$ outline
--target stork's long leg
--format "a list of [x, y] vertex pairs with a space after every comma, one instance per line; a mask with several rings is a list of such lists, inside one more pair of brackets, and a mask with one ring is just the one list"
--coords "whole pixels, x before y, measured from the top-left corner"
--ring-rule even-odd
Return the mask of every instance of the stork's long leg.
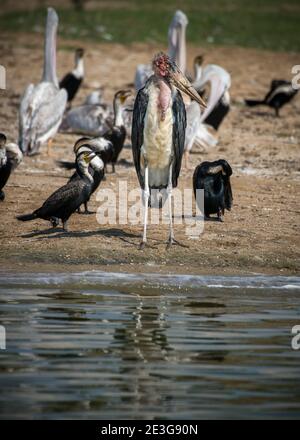
[[173, 226], [172, 209], [172, 173], [173, 167], [171, 162], [169, 170], [169, 176], [167, 190], [168, 203], [169, 219], [169, 237], [167, 247], [167, 249], [170, 248], [174, 241], [174, 233]]
[[149, 187], [149, 182], [148, 167], [146, 164], [145, 171], [144, 179], [145, 181], [145, 185], [143, 193], [144, 199], [144, 226], [142, 242], [140, 244], [140, 249], [143, 249], [145, 246], [147, 241], [146, 234], [147, 230], [148, 214], [148, 207], [150, 194]]

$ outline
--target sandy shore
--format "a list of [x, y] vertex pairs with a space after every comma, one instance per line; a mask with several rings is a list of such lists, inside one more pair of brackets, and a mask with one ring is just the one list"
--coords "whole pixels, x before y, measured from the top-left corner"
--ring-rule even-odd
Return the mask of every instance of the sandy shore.
[[[85, 216], [76, 214], [70, 218], [68, 233], [48, 229], [48, 224], [41, 220], [20, 224], [15, 218], [16, 214], [27, 213], [38, 207], [50, 193], [67, 181], [68, 173], [57, 167], [56, 159], [73, 159], [72, 148], [77, 136], [58, 134], [55, 138], [52, 157], [48, 157], [44, 145], [39, 156], [25, 159], [6, 186], [6, 201], [0, 204], [1, 227], [0, 232], [0, 269], [24, 271], [74, 271], [98, 269], [102, 270], [140, 272], [213, 273], [226, 274], [259, 272], [266, 273], [293, 274], [298, 271], [300, 251], [299, 245], [300, 135], [300, 96], [293, 103], [282, 110], [282, 118], [273, 118], [273, 112], [267, 108], [247, 109], [242, 104], [243, 97], [259, 97], [264, 95], [272, 78], [290, 78], [291, 65], [299, 64], [299, 56], [295, 54], [274, 53], [238, 48], [213, 48], [207, 55], [207, 62], [220, 63], [232, 74], [232, 110], [219, 131], [219, 145], [206, 151], [195, 150], [191, 157], [191, 170], [182, 169], [179, 188], [191, 188], [193, 170], [202, 160], [227, 159], [233, 168], [232, 184], [234, 197], [233, 211], [226, 213], [224, 223], [206, 222], [203, 234], [196, 240], [189, 240], [185, 233], [185, 225], [177, 225], [175, 230], [177, 239], [189, 247], [174, 247], [166, 252], [167, 225], [150, 226], [148, 235], [150, 247], [141, 252], [137, 248], [140, 241], [141, 225], [113, 225], [99, 226], [94, 215]], [[42, 64], [42, 43], [36, 36], [26, 35], [14, 37], [7, 35], [0, 38], [0, 63], [7, 68], [7, 91], [0, 91], [0, 131], [5, 132], [10, 140], [17, 140], [17, 114], [20, 95], [28, 83], [39, 81]], [[115, 91], [132, 83], [136, 64], [147, 61], [158, 48], [144, 45], [131, 46], [86, 44], [87, 54], [86, 58], [87, 76], [75, 104], [80, 103], [91, 90], [91, 84], [96, 82], [104, 86], [105, 98], [110, 101]], [[120, 180], [127, 181], [129, 190], [138, 186], [129, 144], [121, 154], [116, 174], [107, 174], [107, 179], [100, 188], [116, 189]], [[59, 76], [69, 70], [73, 62], [73, 52], [60, 50], [58, 57]], [[189, 65], [195, 55], [202, 52], [201, 48], [190, 47], [188, 54]], [[94, 196], [89, 207], [95, 211], [99, 205]], [[58, 47], [64, 47], [79, 44], [60, 41]]]

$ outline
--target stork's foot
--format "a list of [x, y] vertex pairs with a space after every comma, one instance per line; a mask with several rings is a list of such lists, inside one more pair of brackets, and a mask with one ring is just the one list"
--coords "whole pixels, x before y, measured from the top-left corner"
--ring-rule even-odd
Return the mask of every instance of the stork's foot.
[[142, 241], [139, 246], [138, 249], [141, 250], [145, 249], [147, 243], [144, 241]]
[[183, 244], [178, 241], [174, 238], [170, 237], [168, 240], [166, 248], [166, 250], [168, 250], [173, 246], [171, 245], [175, 245], [185, 248], [189, 248], [189, 246]]
[[77, 212], [80, 214], [85, 215], [91, 215], [96, 213], [92, 211], [91, 211], [87, 209], [87, 210]]

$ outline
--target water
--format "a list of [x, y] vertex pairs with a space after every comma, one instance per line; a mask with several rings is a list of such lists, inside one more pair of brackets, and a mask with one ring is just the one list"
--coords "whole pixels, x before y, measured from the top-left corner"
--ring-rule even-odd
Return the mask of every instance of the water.
[[0, 413], [2, 418], [79, 418], [101, 419], [121, 418], [126, 419], [277, 418], [300, 418], [300, 352], [291, 349], [291, 328], [300, 323], [300, 277], [214, 277], [110, 274], [96, 272], [75, 274], [0, 274], [0, 323], [6, 327], [6, 350], [0, 350]]

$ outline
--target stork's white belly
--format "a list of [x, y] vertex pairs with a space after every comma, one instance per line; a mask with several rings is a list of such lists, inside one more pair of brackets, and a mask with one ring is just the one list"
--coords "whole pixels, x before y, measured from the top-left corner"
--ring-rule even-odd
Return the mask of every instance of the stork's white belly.
[[169, 169], [171, 163], [173, 143], [172, 139], [173, 129], [173, 119], [171, 103], [167, 109], [164, 120], [161, 120], [161, 116], [157, 106], [158, 104], [158, 95], [159, 91], [157, 87], [153, 86], [149, 94], [149, 100], [145, 117], [144, 126], [144, 140], [141, 153], [142, 161], [145, 157], [149, 170], [149, 186], [160, 186], [167, 185], [168, 181]]

